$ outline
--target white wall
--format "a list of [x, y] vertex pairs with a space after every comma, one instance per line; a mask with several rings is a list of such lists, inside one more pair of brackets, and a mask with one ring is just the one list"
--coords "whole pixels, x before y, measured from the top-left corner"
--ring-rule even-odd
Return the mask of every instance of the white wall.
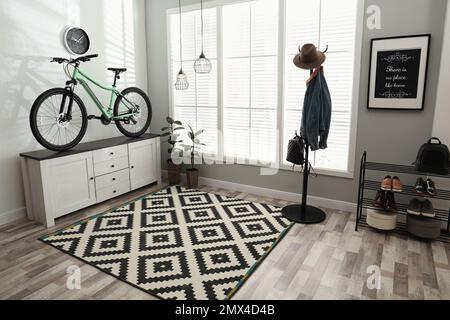
[[[61, 33], [67, 25], [82, 26], [89, 32], [92, 46], [89, 53], [98, 53], [101, 57], [82, 66], [83, 70], [100, 82], [111, 83], [111, 73], [105, 69], [109, 66], [126, 67], [130, 70], [118, 83], [120, 88], [135, 85], [147, 91], [147, 64], [145, 26], [145, 0], [0, 0], [0, 166], [0, 223], [8, 217], [24, 212], [25, 207], [18, 153], [42, 148], [36, 142], [29, 127], [29, 111], [34, 100], [42, 92], [52, 87], [63, 87], [66, 79], [60, 65], [49, 63], [49, 57], [59, 56], [68, 57], [61, 41]], [[85, 141], [116, 136], [120, 134], [114, 126], [104, 127], [98, 122], [90, 122]], [[87, 98], [83, 99], [90, 114], [100, 113]]]
[[443, 58], [441, 64], [440, 76], [439, 81], [435, 117], [433, 127], [433, 136], [439, 137], [442, 141], [444, 143], [450, 146], [450, 74], [450, 59], [449, 61], [450, 53], [450, 5], [448, 2], [447, 7], [446, 23], [444, 34], [442, 56]]

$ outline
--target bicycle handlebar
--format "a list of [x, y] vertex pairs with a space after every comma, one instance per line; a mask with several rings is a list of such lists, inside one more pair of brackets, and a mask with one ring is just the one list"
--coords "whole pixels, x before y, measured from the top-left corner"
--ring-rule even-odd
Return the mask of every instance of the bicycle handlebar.
[[51, 58], [53, 59], [49, 62], [56, 62], [60, 64], [64, 63], [75, 64], [73, 63], [83, 62], [87, 62], [94, 58], [96, 58], [100, 55], [96, 54], [91, 54], [93, 55], [90, 55], [79, 57], [75, 59], [69, 59], [57, 57]]

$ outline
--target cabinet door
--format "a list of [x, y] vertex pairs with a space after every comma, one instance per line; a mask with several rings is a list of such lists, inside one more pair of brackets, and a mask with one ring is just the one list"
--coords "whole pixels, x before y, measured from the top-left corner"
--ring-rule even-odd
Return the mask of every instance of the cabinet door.
[[130, 175], [131, 189], [134, 190], [158, 181], [160, 174], [160, 162], [159, 139], [150, 139], [152, 140], [147, 140], [129, 144]]
[[54, 218], [62, 216], [94, 204], [96, 203], [94, 175], [92, 154], [90, 152], [51, 160], [43, 162], [43, 181], [45, 192], [47, 213], [51, 213]]

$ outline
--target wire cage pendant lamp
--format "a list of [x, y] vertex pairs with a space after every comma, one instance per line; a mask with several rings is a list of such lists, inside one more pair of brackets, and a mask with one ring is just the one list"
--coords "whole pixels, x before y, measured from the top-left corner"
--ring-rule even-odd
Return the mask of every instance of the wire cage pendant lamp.
[[196, 73], [203, 74], [210, 73], [212, 69], [212, 65], [209, 59], [205, 57], [204, 50], [204, 29], [203, 8], [203, 0], [201, 0], [201, 53], [198, 59], [195, 61], [194, 65], [194, 69]]
[[177, 76], [175, 85], [175, 89], [178, 90], [187, 90], [189, 87], [189, 83], [186, 75], [183, 70], [183, 59], [182, 52], [183, 54], [182, 39], [182, 13], [181, 0], [179, 0], [179, 14], [180, 34], [180, 70]]

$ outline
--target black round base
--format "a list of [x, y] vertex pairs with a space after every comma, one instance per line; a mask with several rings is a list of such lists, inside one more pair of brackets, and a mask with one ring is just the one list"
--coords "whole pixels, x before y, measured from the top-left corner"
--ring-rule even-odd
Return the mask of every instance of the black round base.
[[306, 206], [306, 212], [302, 212], [302, 205], [292, 205], [286, 207], [282, 209], [282, 213], [284, 217], [293, 222], [301, 224], [318, 224], [322, 222], [326, 219], [326, 213], [318, 208], [310, 206]]

